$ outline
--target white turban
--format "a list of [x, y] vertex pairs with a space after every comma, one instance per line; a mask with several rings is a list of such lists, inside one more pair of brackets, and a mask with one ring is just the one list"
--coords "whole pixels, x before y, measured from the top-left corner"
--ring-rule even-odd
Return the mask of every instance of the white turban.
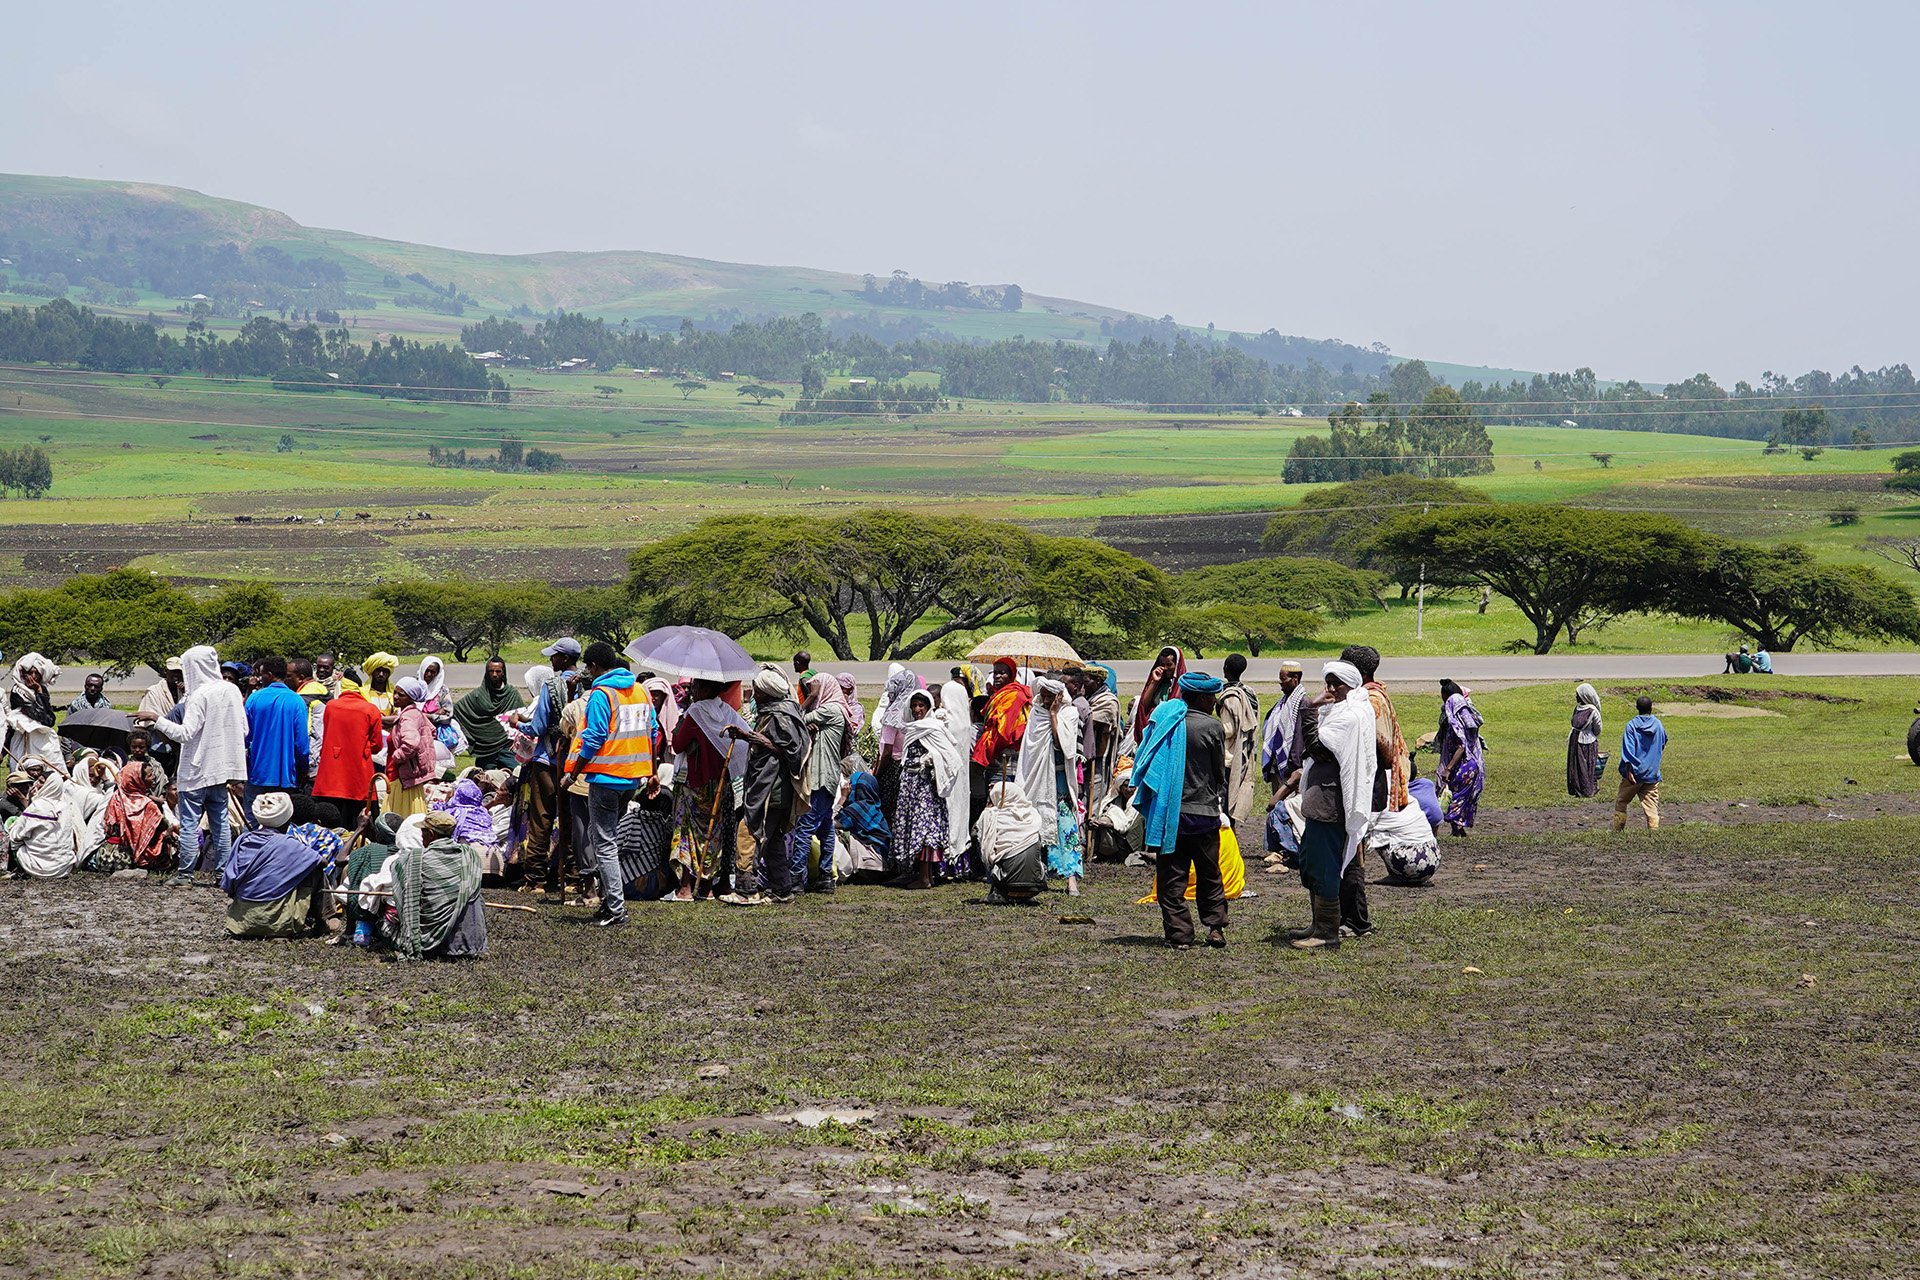
[[756, 674], [753, 681], [754, 692], [771, 700], [778, 700], [790, 698], [793, 692], [791, 683], [780, 669], [772, 664], [764, 664]]
[[257, 795], [252, 803], [252, 814], [263, 827], [281, 830], [289, 823], [293, 814], [293, 805], [289, 796], [280, 792], [269, 791]]
[[1323, 666], [1323, 678], [1334, 678], [1350, 688], [1357, 689], [1364, 683], [1360, 672], [1353, 664], [1343, 661], [1330, 661]]

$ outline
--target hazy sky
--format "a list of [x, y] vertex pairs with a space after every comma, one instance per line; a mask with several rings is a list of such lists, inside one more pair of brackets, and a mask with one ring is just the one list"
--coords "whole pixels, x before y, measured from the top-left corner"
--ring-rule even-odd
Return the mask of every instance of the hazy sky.
[[111, 5], [16, 5], [0, 94], [0, 170], [153, 181], [267, 205], [306, 223], [482, 251], [635, 248], [714, 258], [995, 283], [1225, 327], [1333, 337], [1451, 361], [1670, 380], [1706, 369], [1722, 379], [1913, 360], [1920, 169], [1913, 161], [1920, 6], [1768, 4], [873, 4], [404, 3]]

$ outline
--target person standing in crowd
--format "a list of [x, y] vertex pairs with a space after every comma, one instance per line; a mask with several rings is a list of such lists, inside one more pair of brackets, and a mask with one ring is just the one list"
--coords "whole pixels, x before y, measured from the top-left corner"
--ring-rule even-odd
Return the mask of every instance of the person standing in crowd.
[[952, 851], [949, 798], [958, 781], [953, 767], [954, 747], [946, 714], [934, 710], [932, 693], [917, 689], [907, 697], [909, 718], [905, 728], [897, 822], [893, 826], [902, 873], [895, 883], [908, 889], [930, 889], [939, 878], [953, 875], [956, 869]]
[[383, 718], [393, 716], [393, 680], [399, 661], [394, 655], [378, 651], [368, 656], [362, 666], [366, 679], [362, 686], [363, 695], [372, 704], [381, 710]]
[[[136, 720], [143, 720], [147, 723], [167, 717], [175, 710], [184, 694], [184, 679], [181, 659], [173, 656], [165, 661], [162, 679], [145, 690], [135, 714]], [[157, 762], [171, 775], [177, 771], [178, 749], [171, 740], [161, 737], [152, 743], [152, 752]]]
[[16, 765], [37, 756], [64, 773], [66, 764], [54, 730], [55, 713], [51, 698], [51, 688], [60, 668], [37, 652], [29, 652], [15, 662], [8, 700], [7, 727], [7, 750]]
[[326, 686], [329, 700], [340, 696], [342, 684], [336, 655], [330, 652], [320, 654], [313, 662], [313, 677]]
[[261, 658], [255, 666], [270, 682], [246, 698], [244, 705], [248, 722], [248, 771], [243, 803], [250, 820], [254, 801], [261, 793], [272, 791], [287, 793], [306, 786], [310, 770], [311, 744], [307, 703], [288, 685], [289, 671], [286, 661], [277, 655]]
[[973, 747], [971, 762], [984, 770], [988, 786], [1003, 780], [1013, 781], [1017, 773], [1019, 754], [1030, 714], [1031, 692], [1017, 680], [1017, 668], [1011, 660], [1003, 657], [995, 660], [989, 680], [989, 693], [981, 728]]
[[1187, 672], [1183, 651], [1175, 646], [1166, 646], [1159, 653], [1134, 704], [1132, 717], [1133, 735], [1136, 743], [1144, 739], [1146, 726], [1154, 710], [1174, 693], [1180, 676]]
[[[852, 750], [848, 719], [836, 677], [808, 670], [802, 678], [803, 716], [812, 741], [800, 787], [804, 806], [789, 836], [789, 883], [808, 892], [831, 894], [835, 888], [832, 865], [834, 804], [841, 785], [840, 760]], [[810, 843], [817, 837], [820, 842], [820, 865], [817, 874], [809, 874]], [[809, 656], [802, 652], [793, 661]]]
[[1123, 719], [1118, 697], [1107, 685], [1104, 672], [1096, 668], [1083, 668], [1075, 673], [1087, 704], [1082, 739], [1082, 751], [1086, 766], [1086, 796], [1089, 821], [1103, 823], [1113, 788], [1114, 775], [1122, 733]]
[[416, 677], [405, 677], [396, 683], [391, 696], [394, 713], [387, 734], [387, 765], [388, 789], [386, 809], [405, 818], [428, 812], [425, 785], [438, 778], [442, 771], [437, 758], [437, 740], [432, 726], [421, 704], [428, 693], [425, 684]]
[[312, 793], [316, 800], [330, 801], [341, 814], [344, 826], [356, 830], [375, 799], [373, 756], [382, 749], [384, 738], [381, 712], [363, 694], [357, 678], [340, 677], [341, 693], [324, 704], [321, 748], [316, 766]]
[[600, 905], [593, 922], [600, 927], [623, 926], [627, 919], [617, 837], [620, 819], [636, 788], [653, 776], [654, 714], [651, 700], [610, 644], [598, 640], [587, 647], [582, 660], [589, 683], [580, 730], [569, 755], [566, 780], [584, 777], [588, 785], [587, 830], [582, 834], [585, 854], [577, 858], [583, 867], [590, 861], [599, 871]]
[[736, 762], [744, 772], [745, 757], [729, 727], [745, 727], [745, 721], [724, 697], [729, 686], [698, 678], [690, 683], [688, 700], [668, 741], [679, 766], [675, 795], [673, 860], [680, 880], [677, 895], [683, 902], [699, 896], [734, 897], [743, 902], [760, 896], [748, 862], [745, 879], [736, 879], [738, 819], [732, 777]]
[[1603, 728], [1603, 719], [1598, 692], [1589, 682], [1577, 685], [1568, 739], [1566, 779], [1567, 793], [1572, 797], [1591, 798], [1597, 794], [1599, 781], [1598, 745]]
[[93, 672], [84, 677], [82, 693], [71, 701], [67, 708], [69, 712], [88, 710], [110, 709], [113, 702], [104, 694], [104, 676], [98, 672]]
[[1290, 934], [1290, 946], [1304, 950], [1338, 948], [1342, 918], [1342, 885], [1346, 870], [1356, 857], [1371, 818], [1379, 756], [1375, 713], [1360, 670], [1350, 662], [1338, 661], [1325, 664], [1325, 690], [1308, 705], [1301, 723], [1302, 780], [1300, 797], [1306, 826], [1301, 838], [1301, 876], [1311, 898], [1312, 924]]
[[[1376, 759], [1371, 815], [1388, 818], [1405, 810], [1410, 800], [1411, 755], [1400, 730], [1397, 714], [1385, 685], [1376, 678], [1381, 659], [1377, 649], [1364, 645], [1347, 645], [1340, 659], [1351, 664], [1362, 674], [1363, 686], [1374, 714]], [[1366, 847], [1364, 841], [1343, 870], [1341, 885], [1342, 928], [1355, 937], [1369, 936], [1373, 931], [1366, 889]]]
[[1279, 698], [1267, 716], [1263, 728], [1262, 771], [1271, 787], [1277, 792], [1287, 778], [1299, 766], [1294, 746], [1301, 708], [1307, 700], [1302, 684], [1303, 668], [1299, 661], [1288, 659], [1281, 662], [1279, 674]]
[[451, 714], [464, 735], [474, 762], [483, 770], [510, 769], [515, 766], [511, 736], [499, 717], [524, 707], [524, 700], [509, 682], [505, 660], [494, 654], [486, 661], [482, 684], [455, 702]]
[[1465, 837], [1474, 824], [1479, 800], [1485, 784], [1481, 727], [1483, 722], [1467, 691], [1450, 679], [1442, 679], [1441, 684], [1443, 707], [1434, 746], [1441, 763], [1441, 777], [1449, 792], [1445, 816], [1453, 836]]
[[337, 694], [314, 676], [314, 662], [301, 658], [291, 658], [287, 661], [289, 686], [303, 699], [307, 709], [310, 752], [310, 760], [317, 766], [323, 736], [325, 703]]
[[1228, 813], [1231, 821], [1237, 825], [1249, 823], [1253, 816], [1254, 782], [1259, 773], [1261, 723], [1257, 697], [1242, 681], [1247, 665], [1246, 656], [1234, 652], [1226, 658], [1223, 665], [1225, 684], [1216, 701], [1216, 715], [1224, 727], [1229, 768]]
[[[765, 877], [767, 894], [775, 904], [791, 902], [794, 894], [786, 842], [790, 827], [793, 806], [809, 741], [801, 708], [793, 701], [791, 684], [778, 668], [766, 664], [751, 683], [756, 722], [752, 728], [730, 723], [724, 731], [731, 740], [748, 743], [745, 783], [746, 825], [755, 842], [761, 874]], [[723, 900], [738, 905], [756, 904], [767, 899], [742, 893], [739, 886]]]
[[1050, 676], [1035, 675], [1033, 697], [1018, 759], [1018, 785], [1039, 816], [1049, 875], [1064, 877], [1069, 895], [1078, 896], [1084, 867], [1078, 820], [1078, 756], [1080, 737], [1078, 722], [1064, 685]]
[[212, 850], [212, 870], [218, 875], [230, 852], [229, 787], [245, 783], [248, 777], [247, 743], [248, 721], [244, 700], [238, 688], [223, 677], [215, 649], [205, 645], [192, 647], [181, 656], [185, 693], [179, 707], [180, 719], [139, 717], [141, 721], [180, 747], [176, 775], [181, 833], [178, 871], [166, 882], [173, 885], [190, 885], [201, 854], [200, 823], [205, 817]]
[[1658, 791], [1667, 736], [1663, 723], [1653, 714], [1654, 706], [1652, 698], [1642, 694], [1636, 701], [1636, 714], [1624, 727], [1619, 765], [1620, 784], [1615, 804], [1612, 829], [1617, 832], [1625, 829], [1629, 804], [1638, 800], [1650, 831], [1659, 828]]
[[534, 680], [544, 669], [535, 667], [528, 674], [528, 692], [532, 707], [525, 730], [533, 740], [532, 758], [521, 768], [521, 786], [524, 799], [526, 832], [521, 849], [522, 882], [527, 889], [546, 888], [550, 895], [559, 892], [562, 869], [560, 851], [565, 846], [570, 827], [558, 779], [569, 743], [558, 733], [561, 714], [572, 698], [573, 669], [581, 657], [581, 647], [573, 637], [561, 637], [540, 651], [550, 664], [542, 680]]
[[[937, 713], [945, 719], [952, 780], [947, 796], [948, 814], [948, 875], [955, 879], [972, 873], [971, 791], [970, 764], [974, 735], [971, 714], [971, 695], [965, 683], [958, 678], [942, 683]], [[851, 754], [855, 748], [850, 740], [848, 749]]]
[[1195, 937], [1193, 917], [1184, 897], [1190, 876], [1194, 879], [1201, 921], [1208, 929], [1207, 945], [1223, 949], [1229, 908], [1220, 863], [1220, 829], [1226, 806], [1230, 774], [1224, 727], [1212, 712], [1224, 682], [1205, 673], [1189, 672], [1177, 678], [1177, 693], [1160, 704], [1148, 721], [1134, 762], [1135, 803], [1142, 817], [1144, 846], [1155, 859], [1157, 900], [1168, 947], [1189, 950]]

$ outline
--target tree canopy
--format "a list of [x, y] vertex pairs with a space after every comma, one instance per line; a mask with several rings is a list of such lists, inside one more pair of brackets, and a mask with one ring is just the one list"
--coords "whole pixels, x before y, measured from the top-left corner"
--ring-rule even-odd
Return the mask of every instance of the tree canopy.
[[459, 578], [412, 580], [378, 584], [369, 594], [389, 609], [406, 643], [424, 652], [448, 651], [455, 661], [465, 662], [475, 651], [498, 652], [513, 639], [534, 629], [552, 608], [552, 590], [544, 584], [527, 582], [482, 582]]
[[1257, 605], [1304, 610], [1321, 610], [1334, 617], [1349, 616], [1378, 606], [1378, 576], [1328, 560], [1278, 556], [1203, 567], [1174, 575], [1173, 584], [1176, 599], [1189, 606], [1224, 605]]
[[1505, 504], [1496, 506], [1470, 506], [1402, 514], [1387, 521], [1372, 545], [1379, 553], [1404, 561], [1419, 561], [1484, 585], [1511, 601], [1534, 627], [1533, 652], [1545, 655], [1564, 634], [1575, 640], [1582, 629], [1600, 624], [1613, 614], [1662, 607], [1691, 568], [1703, 535], [1670, 517], [1528, 504]]
[[968, 517], [934, 517], [888, 509], [868, 509], [833, 518], [735, 516], [717, 517], [634, 553], [628, 583], [651, 625], [693, 622], [739, 635], [768, 628], [798, 637], [809, 627], [844, 661], [858, 658], [849, 618], [865, 622], [867, 658], [910, 657], [952, 635], [993, 625], [1016, 611], [1031, 610], [1053, 631], [1084, 635], [1096, 626], [1123, 633], [1147, 626], [1169, 599], [1165, 575], [1133, 557], [1089, 540], [1036, 535], [1014, 525]]
[[1690, 568], [1673, 597], [1673, 611], [1679, 615], [1722, 622], [1768, 649], [1787, 652], [1804, 639], [1831, 646], [1850, 638], [1920, 640], [1920, 611], [1906, 588], [1868, 566], [1845, 566], [1820, 563], [1805, 547], [1788, 543], [1764, 547], [1702, 534]]

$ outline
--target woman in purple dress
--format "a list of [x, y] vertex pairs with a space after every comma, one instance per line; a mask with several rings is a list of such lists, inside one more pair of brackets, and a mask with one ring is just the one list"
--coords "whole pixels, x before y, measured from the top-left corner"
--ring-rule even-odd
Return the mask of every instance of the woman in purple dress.
[[1441, 763], [1440, 775], [1450, 793], [1444, 817], [1455, 837], [1464, 837], [1473, 825], [1485, 781], [1481, 732], [1482, 718], [1471, 702], [1470, 695], [1451, 679], [1440, 681], [1443, 706], [1434, 746]]

